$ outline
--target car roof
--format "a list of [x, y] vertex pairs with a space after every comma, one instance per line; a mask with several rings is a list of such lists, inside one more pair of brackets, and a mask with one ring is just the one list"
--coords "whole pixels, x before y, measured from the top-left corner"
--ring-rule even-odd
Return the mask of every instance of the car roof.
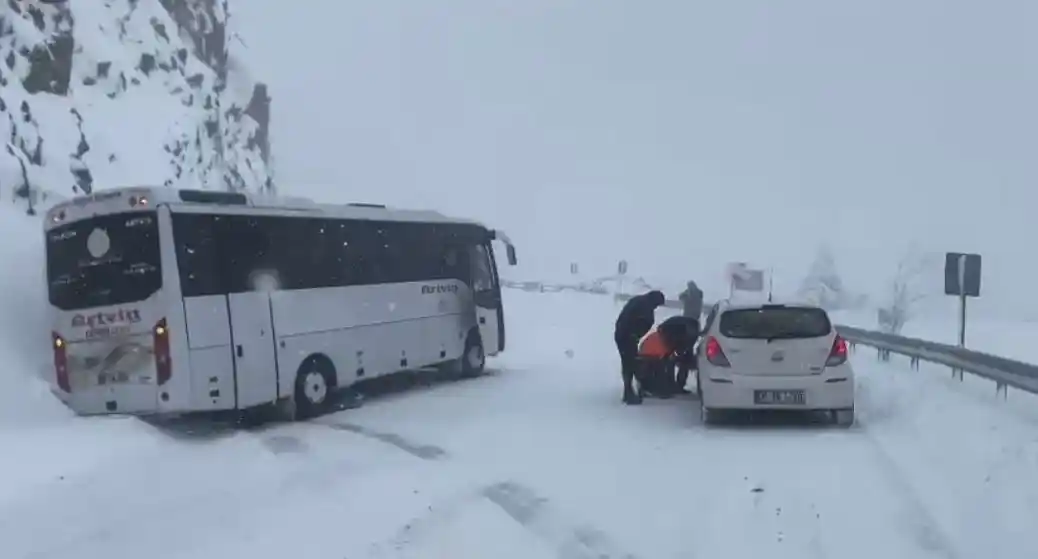
[[755, 310], [767, 307], [788, 307], [818, 309], [824, 312], [826, 311], [818, 305], [809, 302], [793, 300], [771, 301], [773, 302], [759, 301], [733, 302], [729, 300], [724, 300], [719, 303], [719, 310], [725, 311], [730, 310]]

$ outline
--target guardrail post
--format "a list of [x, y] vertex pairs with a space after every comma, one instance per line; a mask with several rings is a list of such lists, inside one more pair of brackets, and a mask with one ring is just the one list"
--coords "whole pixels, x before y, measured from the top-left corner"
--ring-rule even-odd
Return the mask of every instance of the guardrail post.
[[952, 368], [952, 378], [960, 380], [960, 382], [963, 381], [964, 373], [962, 369], [954, 368]]
[[1007, 385], [1003, 383], [996, 382], [996, 396], [1000, 395], [1003, 397], [1003, 401], [1007, 399]]
[[920, 358], [917, 356], [911, 356], [910, 361], [910, 367], [914, 370], [919, 370], [920, 366]]

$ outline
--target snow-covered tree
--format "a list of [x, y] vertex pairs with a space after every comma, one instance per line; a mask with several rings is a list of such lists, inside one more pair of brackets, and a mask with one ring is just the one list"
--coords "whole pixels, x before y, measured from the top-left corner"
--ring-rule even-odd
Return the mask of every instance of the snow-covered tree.
[[827, 245], [820, 245], [817, 250], [814, 259], [798, 291], [799, 296], [828, 310], [836, 310], [847, 307], [855, 298], [848, 293], [838, 270], [834, 251]]
[[880, 330], [892, 334], [900, 334], [904, 326], [913, 316], [914, 309], [934, 292], [929, 285], [939, 271], [939, 255], [925, 252], [913, 247], [908, 250], [899, 261], [881, 299], [881, 305], [877, 310], [877, 322]]

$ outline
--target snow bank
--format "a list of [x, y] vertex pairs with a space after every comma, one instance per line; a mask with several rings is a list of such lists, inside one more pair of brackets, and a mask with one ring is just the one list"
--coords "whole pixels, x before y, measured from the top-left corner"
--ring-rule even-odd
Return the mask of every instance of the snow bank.
[[115, 462], [128, 453], [138, 453], [159, 443], [151, 429], [141, 422], [127, 418], [79, 418], [49, 392], [53, 379], [46, 313], [42, 224], [39, 220], [10, 204], [0, 204], [0, 262], [5, 266], [0, 278], [0, 388], [0, 450], [10, 460], [0, 460], [0, 502], [31, 495], [40, 486]]
[[0, 432], [6, 427], [20, 426], [45, 420], [68, 418], [70, 414], [59, 401], [50, 394], [44, 375], [49, 374], [49, 351], [45, 310], [46, 304], [43, 277], [42, 229], [39, 220], [27, 216], [12, 206], [0, 204], [0, 236], [5, 240], [0, 243], [0, 263], [4, 264], [4, 271], [0, 276], [0, 296], [3, 300], [0, 315], [0, 387]]
[[67, 196], [99, 188], [133, 185], [264, 190], [273, 186], [269, 165], [269, 101], [264, 84], [254, 83], [235, 58], [239, 43], [229, 40], [227, 0], [112, 0], [105, 2], [30, 3], [16, 0], [7, 3], [0, 20], [0, 135], [7, 143], [0, 155], [0, 197], [40, 203], [49, 195]]

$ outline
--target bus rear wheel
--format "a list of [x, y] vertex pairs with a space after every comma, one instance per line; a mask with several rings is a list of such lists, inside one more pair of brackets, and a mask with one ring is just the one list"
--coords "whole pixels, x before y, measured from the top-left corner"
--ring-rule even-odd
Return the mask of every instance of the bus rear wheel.
[[334, 366], [327, 359], [320, 356], [315, 356], [305, 360], [297, 372], [295, 384], [294, 397], [297, 419], [309, 419], [320, 415], [329, 409], [335, 384], [335, 373]]

